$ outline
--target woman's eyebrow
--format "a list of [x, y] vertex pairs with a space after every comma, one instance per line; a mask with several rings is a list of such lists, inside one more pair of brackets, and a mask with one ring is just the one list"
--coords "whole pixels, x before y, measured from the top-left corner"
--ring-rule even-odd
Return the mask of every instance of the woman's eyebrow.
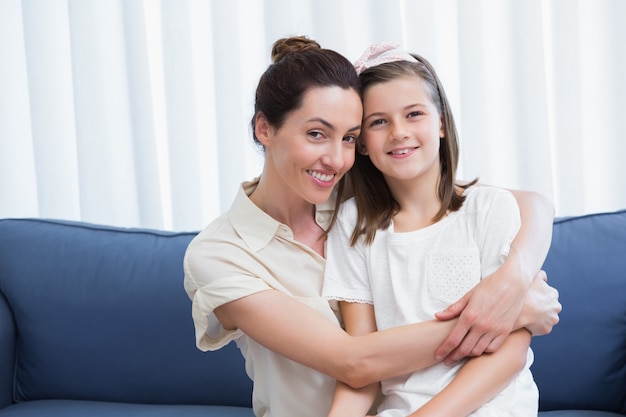
[[[308, 120], [306, 121], [311, 122], [317, 122], [321, 123], [333, 131], [336, 131], [336, 127], [332, 124], [323, 118], [316, 117]], [[348, 131], [353, 131], [358, 130], [362, 127], [361, 126], [360, 124], [348, 129]]]

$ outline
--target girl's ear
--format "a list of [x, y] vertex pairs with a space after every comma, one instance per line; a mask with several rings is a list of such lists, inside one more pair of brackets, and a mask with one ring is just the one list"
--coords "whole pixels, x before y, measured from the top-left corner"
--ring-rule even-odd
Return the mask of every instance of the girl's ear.
[[444, 119], [442, 115], [440, 118], [440, 134], [439, 132], [440, 139], [446, 138], [445, 137], [445, 128]]
[[368, 153], [367, 149], [363, 143], [360, 138], [358, 138], [356, 144], [356, 149], [358, 153], [367, 156], [368, 154]]
[[255, 115], [255, 135], [259, 142], [265, 146], [269, 146], [271, 136], [272, 128], [263, 113], [259, 112]]

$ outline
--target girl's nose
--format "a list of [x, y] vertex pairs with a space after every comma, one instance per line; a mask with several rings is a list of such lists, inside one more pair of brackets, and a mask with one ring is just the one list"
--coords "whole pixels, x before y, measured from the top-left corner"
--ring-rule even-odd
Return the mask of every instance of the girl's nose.
[[396, 140], [401, 141], [407, 139], [409, 136], [409, 132], [405, 123], [401, 121], [392, 121], [390, 131], [390, 136], [392, 140]]

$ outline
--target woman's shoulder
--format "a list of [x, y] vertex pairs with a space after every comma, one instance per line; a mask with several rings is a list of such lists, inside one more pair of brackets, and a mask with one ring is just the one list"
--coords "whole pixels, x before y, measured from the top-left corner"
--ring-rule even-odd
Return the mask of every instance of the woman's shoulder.
[[222, 249], [225, 243], [232, 245], [236, 240], [240, 240], [233, 228], [226, 214], [224, 214], [215, 219], [197, 234], [189, 243], [186, 250], [186, 258], [198, 256], [205, 257], [209, 254], [214, 253], [214, 251]]
[[231, 294], [249, 294], [245, 291], [255, 291], [259, 288], [267, 289], [267, 285], [260, 280], [250, 277], [260, 277], [263, 270], [257, 258], [257, 251], [244, 238], [240, 236], [226, 214], [216, 219], [191, 240], [184, 254], [183, 265], [186, 287], [195, 288], [210, 286], [214, 291], [227, 292]]
[[464, 194], [466, 198], [463, 206], [467, 212], [483, 212], [498, 208], [509, 208], [512, 206], [516, 206], [516, 201], [512, 193], [505, 189], [488, 185], [481, 185], [472, 186], [465, 190]]

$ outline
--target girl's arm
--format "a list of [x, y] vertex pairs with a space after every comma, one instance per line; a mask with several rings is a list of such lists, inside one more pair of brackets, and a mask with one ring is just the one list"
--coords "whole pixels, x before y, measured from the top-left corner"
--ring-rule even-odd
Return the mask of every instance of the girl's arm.
[[526, 365], [527, 354], [531, 339], [531, 333], [525, 329], [516, 331], [506, 338], [500, 349], [493, 353], [487, 353], [479, 357], [472, 358], [466, 362], [453, 380], [439, 393], [418, 410], [407, 417], [465, 417], [493, 398], [509, 385], [515, 377]]
[[[540, 269], [546, 257], [551, 241], [554, 208], [547, 198], [537, 193], [511, 190], [519, 206], [521, 215], [521, 227], [513, 243], [506, 261], [498, 270], [484, 279], [477, 286], [458, 301], [436, 316], [439, 320], [446, 320], [458, 316], [459, 320], [453, 331], [437, 351], [436, 355], [438, 359], [446, 358], [446, 363], [453, 363], [467, 356], [477, 356], [485, 352], [493, 352], [497, 350], [514, 327], [522, 311], [527, 292], [534, 278], [541, 279]], [[537, 316], [526, 317], [529, 329], [535, 334], [548, 334], [557, 321], [561, 307], [554, 295], [554, 290], [547, 286], [537, 287], [551, 302], [531, 311]]]
[[[516, 331], [509, 336], [498, 351], [470, 359], [461, 369], [450, 384], [423, 406], [408, 417], [465, 417], [500, 393], [525, 366], [531, 335], [525, 328]], [[338, 381], [329, 417], [363, 417], [371, 407], [380, 389], [379, 383], [374, 383], [360, 389], [354, 389]], [[373, 306], [367, 304], [349, 303], [340, 303], [342, 313], [348, 333], [356, 335], [370, 333], [376, 331]]]
[[[337, 383], [333, 399], [328, 417], [364, 417], [372, 406], [380, 390], [380, 383], [376, 382], [359, 389], [354, 389], [339, 381]], [[351, 335], [358, 336], [376, 332], [377, 328], [375, 318], [373, 306], [369, 304], [358, 303], [341, 302], [339, 303], [346, 330]]]
[[334, 322], [307, 305], [277, 290], [266, 290], [226, 303], [214, 310], [225, 329], [240, 329], [250, 337], [267, 348], [292, 360], [326, 374], [355, 388], [360, 388], [378, 381], [422, 369], [436, 363], [434, 352], [451, 331], [456, 321], [444, 322], [436, 320], [393, 328], [361, 336], [350, 336]]

